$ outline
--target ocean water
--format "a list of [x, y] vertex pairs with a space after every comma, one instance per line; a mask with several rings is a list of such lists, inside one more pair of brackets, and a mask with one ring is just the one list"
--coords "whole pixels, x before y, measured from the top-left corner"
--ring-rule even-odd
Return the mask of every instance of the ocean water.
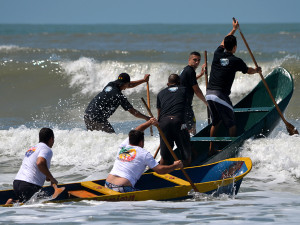
[[[150, 73], [150, 91], [152, 112], [156, 115], [156, 94], [166, 86], [168, 74], [179, 73], [187, 63], [188, 56], [191, 51], [200, 51], [204, 60], [203, 52], [207, 49], [209, 70], [213, 53], [224, 37], [231, 29], [231, 25], [168, 25], [150, 24], [148, 25], [0, 25], [0, 162], [0, 190], [11, 189], [13, 180], [20, 166], [25, 150], [38, 142], [38, 133], [41, 127], [50, 127], [54, 129], [55, 139], [51, 171], [60, 183], [74, 182], [105, 178], [112, 167], [118, 145], [126, 138], [128, 131], [143, 122], [119, 108], [110, 119], [117, 133], [113, 134], [86, 131], [83, 119], [84, 111], [91, 99], [110, 81], [115, 80], [120, 73], [128, 72], [133, 80], [141, 79], [145, 74]], [[36, 223], [71, 224], [151, 224], [198, 224], [202, 223], [215, 224], [270, 224], [299, 224], [300, 196], [300, 142], [299, 136], [289, 136], [282, 121], [268, 138], [250, 139], [241, 147], [240, 156], [252, 158], [254, 169], [245, 177], [237, 197], [221, 196], [217, 198], [201, 195], [190, 200], [175, 202], [146, 201], [142, 202], [106, 202], [86, 201], [74, 203], [50, 204], [37, 203], [18, 207], [0, 209], [0, 224], [32, 224]], [[240, 26], [257, 61], [265, 75], [278, 66], [284, 67], [293, 75], [295, 87], [294, 94], [284, 114], [288, 121], [300, 130], [300, 103], [298, 99], [300, 92], [300, 24], [248, 24]], [[232, 99], [235, 104], [260, 81], [259, 75], [245, 75], [238, 73], [232, 89]], [[136, 88], [123, 91], [134, 107], [146, 114], [140, 97], [146, 98], [146, 85], [142, 84]], [[198, 131], [207, 124], [205, 106], [196, 98], [194, 104]], [[154, 128], [154, 137], [147, 130], [145, 148], [154, 154], [159, 143], [158, 132]], [[254, 65], [237, 31], [238, 47], [236, 55], [244, 59], [249, 66]], [[201, 89], [205, 94], [205, 82], [203, 77], [198, 81]]]

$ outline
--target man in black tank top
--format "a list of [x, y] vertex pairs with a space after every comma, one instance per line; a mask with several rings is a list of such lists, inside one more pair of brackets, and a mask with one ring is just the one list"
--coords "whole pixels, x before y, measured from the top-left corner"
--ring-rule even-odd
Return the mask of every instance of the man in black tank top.
[[[261, 67], [255, 68], [255, 69], [247, 66], [243, 60], [233, 55], [236, 51], [237, 47], [237, 43], [236, 39], [233, 35], [238, 28], [238, 21], [233, 22], [233, 28], [230, 32], [225, 38], [215, 52], [211, 67], [211, 71], [207, 90], [206, 95], [206, 99], [208, 103], [211, 114], [212, 120], [212, 126], [210, 132], [210, 137], [215, 137], [217, 133], [221, 120], [229, 131], [229, 136], [233, 137], [236, 136], [236, 126], [232, 103], [229, 97], [236, 72], [240, 71], [245, 74], [245, 73], [252, 74], [256, 73], [261, 72]], [[213, 142], [210, 142], [210, 148], [209, 155], [217, 154], [215, 153], [219, 152], [214, 149]]]
[[[187, 128], [184, 121], [186, 107], [187, 109], [187, 97], [186, 88], [182, 86], [179, 86], [180, 82], [180, 77], [176, 74], [171, 74], [168, 79], [168, 87], [159, 92], [157, 96], [157, 101], [158, 117], [159, 125], [161, 129], [165, 135], [168, 141], [172, 148], [174, 147], [174, 142], [175, 142], [181, 154], [181, 157], [185, 166], [189, 165], [191, 161], [191, 153], [190, 136]], [[161, 159], [160, 163], [165, 165], [172, 164], [173, 159], [167, 147], [162, 138], [160, 138], [161, 155]]]

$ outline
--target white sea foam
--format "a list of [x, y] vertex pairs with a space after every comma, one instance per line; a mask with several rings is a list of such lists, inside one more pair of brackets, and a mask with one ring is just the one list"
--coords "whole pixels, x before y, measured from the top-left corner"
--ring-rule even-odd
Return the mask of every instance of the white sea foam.
[[245, 143], [242, 148], [241, 156], [246, 157], [250, 157], [253, 163], [253, 168], [249, 176], [256, 179], [264, 180], [264, 185], [270, 189], [276, 190], [280, 189], [287, 188], [283, 191], [294, 191], [298, 192], [297, 188], [293, 186], [299, 181], [300, 177], [300, 167], [299, 160], [300, 162], [299, 145], [300, 147], [299, 135], [289, 136], [287, 132], [285, 131], [280, 131], [275, 135], [268, 138], [254, 139], [248, 139]]
[[[80, 129], [62, 130], [54, 129], [55, 141], [53, 148], [53, 157], [51, 163], [55, 175], [61, 177], [68, 177], [74, 175], [85, 177], [90, 180], [95, 179], [105, 178], [112, 167], [116, 156], [119, 144], [127, 137], [127, 134], [109, 134], [102, 132], [92, 132]], [[12, 181], [21, 164], [21, 162], [27, 149], [38, 143], [38, 135], [39, 129], [27, 128], [23, 126], [16, 129], [0, 130], [0, 162], [4, 161], [9, 157], [14, 157], [16, 161], [16, 165], [13, 169], [12, 174], [5, 177], [5, 181], [1, 178], [1, 184], [13, 183]], [[159, 140], [157, 137], [145, 136], [145, 148], [153, 154], [159, 144]], [[66, 168], [61, 170], [55, 168]], [[60, 182], [64, 182], [64, 180], [60, 180]]]
[[[70, 77], [70, 87], [75, 88], [79, 88], [82, 94], [94, 95], [103, 89], [106, 84], [111, 81], [116, 80], [119, 74], [123, 72], [128, 73], [131, 77], [131, 81], [143, 79], [145, 74], [151, 74], [150, 82], [151, 89], [154, 93], [158, 93], [159, 90], [166, 85], [169, 74], [179, 71], [181, 67], [177, 65], [173, 64], [159, 63], [128, 63], [116, 61], [107, 61], [99, 62], [94, 60], [94, 59], [83, 57], [75, 61], [61, 62], [60, 64], [64, 71], [66, 75]], [[146, 87], [141, 85], [133, 89], [126, 90], [126, 94], [127, 93], [139, 92]]]
[[0, 45], [0, 51], [5, 51], [16, 50], [27, 49], [29, 48], [21, 47], [20, 47], [16, 45]]
[[[131, 80], [138, 80], [143, 78], [146, 73], [151, 74], [150, 83], [151, 90], [155, 95], [163, 88], [166, 86], [168, 76], [172, 73], [180, 73], [184, 65], [161, 63], [128, 63], [116, 61], [107, 61], [99, 62], [90, 58], [83, 57], [74, 61], [65, 61], [60, 63], [60, 65], [65, 72], [64, 74], [70, 78], [69, 84], [71, 88], [78, 88], [82, 94], [94, 95], [103, 89], [104, 86], [109, 82], [115, 80], [120, 73], [125, 72], [129, 73], [131, 76]], [[232, 96], [238, 96], [249, 92], [260, 81], [260, 77], [257, 75], [246, 75], [238, 72], [232, 88]], [[261, 64], [264, 76], [275, 67], [282, 64], [286, 59], [285, 58], [280, 60], [276, 60], [273, 62]], [[145, 89], [145, 86], [141, 85], [133, 89], [126, 90], [127, 95], [136, 92], [137, 93]], [[204, 94], [206, 93], [204, 78], [201, 78], [198, 82], [200, 87]], [[200, 73], [200, 68], [195, 72]]]

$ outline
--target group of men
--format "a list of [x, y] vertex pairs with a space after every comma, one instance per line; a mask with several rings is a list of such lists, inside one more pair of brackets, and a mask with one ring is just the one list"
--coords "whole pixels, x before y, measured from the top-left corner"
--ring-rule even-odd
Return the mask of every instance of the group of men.
[[[85, 111], [84, 120], [88, 130], [99, 130], [111, 133], [115, 132], [108, 119], [116, 110], [120, 104], [125, 111], [127, 111], [138, 118], [145, 119], [145, 123], [130, 131], [128, 137], [119, 147], [114, 165], [105, 182], [105, 187], [121, 192], [128, 192], [136, 190], [134, 186], [147, 166], [158, 173], [164, 174], [183, 167], [189, 165], [191, 161], [191, 154], [190, 135], [196, 134], [196, 122], [192, 105], [194, 94], [209, 108], [212, 120], [210, 136], [215, 136], [222, 121], [227, 129], [228, 128], [230, 136], [236, 136], [236, 126], [232, 104], [229, 97], [234, 79], [237, 71], [250, 74], [261, 72], [261, 68], [248, 67], [243, 60], [235, 56], [237, 44], [234, 34], [238, 27], [238, 21], [233, 21], [233, 28], [215, 51], [212, 63], [209, 81], [205, 98], [196, 80], [204, 74], [204, 64], [199, 75], [195, 72], [200, 64], [201, 56], [197, 51], [189, 54], [188, 64], [183, 70], [180, 75], [172, 74], [168, 77], [167, 87], [160, 91], [157, 96], [158, 120], [142, 114], [131, 105], [122, 91], [128, 88], [132, 88], [149, 81], [150, 74], [146, 74], [142, 80], [132, 81], [127, 73], [121, 73], [115, 81], [108, 83], [100, 93], [94, 97]], [[44, 127], [40, 132], [40, 143], [27, 151], [21, 167], [14, 181], [14, 190], [19, 201], [26, 201], [37, 191], [41, 188], [45, 180], [51, 181], [51, 184], [58, 184], [56, 180], [49, 171], [52, 152], [51, 148], [54, 142], [54, 135], [52, 130]], [[182, 160], [173, 162], [170, 152], [162, 138], [160, 139], [161, 155], [161, 160], [159, 164], [148, 151], [144, 149], [144, 135], [143, 131], [151, 125], [159, 126], [173, 149], [175, 142], [181, 154]], [[209, 155], [217, 153], [211, 141]], [[8, 203], [13, 202], [9, 199]]]

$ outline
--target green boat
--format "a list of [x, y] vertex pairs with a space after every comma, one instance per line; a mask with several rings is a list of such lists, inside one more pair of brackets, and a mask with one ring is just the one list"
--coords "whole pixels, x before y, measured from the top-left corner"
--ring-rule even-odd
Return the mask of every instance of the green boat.
[[[212, 163], [229, 158], [236, 157], [240, 147], [244, 141], [250, 138], [265, 137], [274, 129], [281, 119], [264, 85], [261, 81], [252, 91], [239, 102], [234, 107], [237, 125], [237, 137], [229, 137], [228, 131], [222, 124], [216, 137], [210, 137], [209, 133], [210, 131], [211, 125], [209, 125], [204, 128], [194, 136], [191, 139], [193, 149], [192, 166]], [[285, 110], [292, 96], [294, 87], [292, 75], [285, 69], [280, 67], [273, 70], [265, 79], [275, 100], [282, 112]], [[214, 141], [216, 149], [223, 150], [219, 153], [210, 157], [208, 155], [210, 141]], [[180, 159], [180, 156], [175, 149], [175, 152]]]

